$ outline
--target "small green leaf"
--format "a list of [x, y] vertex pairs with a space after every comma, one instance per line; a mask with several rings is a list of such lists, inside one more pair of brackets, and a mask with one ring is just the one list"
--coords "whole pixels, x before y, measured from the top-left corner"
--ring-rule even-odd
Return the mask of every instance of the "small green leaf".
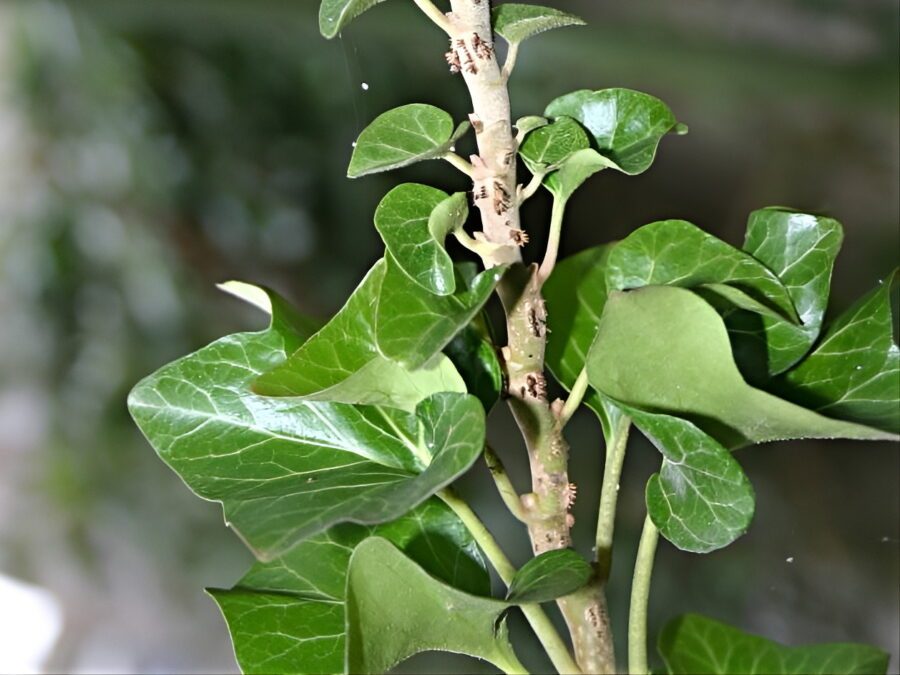
[[711, 675], [769, 675], [777, 673], [781, 675], [871, 675], [884, 674], [888, 666], [889, 655], [878, 648], [859, 644], [841, 643], [788, 647], [762, 637], [750, 634], [714, 620], [695, 614], [688, 614], [671, 621], [661, 631], [658, 642], [658, 649], [670, 675], [687, 675], [697, 673], [707, 673]]
[[477, 594], [490, 594], [490, 580], [481, 554], [464, 525], [442, 502], [433, 498], [394, 522], [373, 527], [350, 524], [339, 525], [302, 542], [285, 554], [268, 563], [257, 562], [231, 590], [208, 590], [219, 606], [228, 625], [239, 666], [244, 673], [335, 673], [344, 671], [345, 633], [345, 611], [344, 606], [346, 579], [351, 554], [358, 543], [374, 535], [390, 540], [431, 574], [453, 586]]
[[503, 382], [502, 368], [497, 357], [495, 346], [486, 331], [481, 326], [485, 323], [477, 316], [476, 319], [460, 331], [443, 350], [464, 380], [469, 393], [479, 398], [486, 411], [490, 411], [499, 398]]
[[519, 604], [548, 602], [576, 591], [588, 583], [593, 573], [591, 565], [572, 549], [560, 549], [545, 552], [530, 560], [517, 571], [509, 586], [507, 602]]
[[451, 195], [438, 204], [431, 213], [428, 220], [428, 230], [435, 239], [442, 243], [447, 235], [462, 228], [468, 218], [468, 198], [466, 192], [458, 192]]
[[610, 290], [621, 290], [653, 285], [675, 285], [688, 288], [708, 284], [727, 284], [742, 291], [757, 301], [774, 308], [786, 317], [797, 318], [791, 296], [778, 277], [764, 265], [747, 253], [734, 248], [690, 223], [682, 220], [666, 220], [648, 224], [634, 231], [617, 245], [607, 261], [607, 284]]
[[802, 438], [893, 439], [893, 435], [872, 428], [827, 418], [747, 385], [734, 362], [727, 332], [721, 318], [711, 306], [691, 291], [671, 286], [651, 286], [634, 291], [612, 293], [605, 306], [596, 337], [587, 358], [587, 370], [590, 384], [614, 400], [643, 409], [687, 417], [727, 447], [743, 443]]
[[263, 395], [299, 397], [309, 400], [384, 405], [412, 411], [422, 399], [435, 392], [446, 391], [465, 392], [464, 382], [446, 358], [440, 355], [418, 370], [410, 371], [379, 353], [375, 339], [376, 308], [387, 263], [382, 260], [376, 263], [339, 312], [318, 332], [283, 362], [261, 375], [254, 384], [254, 391]]
[[376, 313], [376, 333], [378, 345], [382, 354], [408, 368], [415, 369], [429, 363], [484, 306], [505, 271], [505, 267], [495, 267], [474, 276], [474, 265], [459, 265], [456, 283], [456, 291], [453, 295], [437, 296], [425, 291], [396, 268], [393, 259], [389, 258]]
[[[456, 288], [453, 261], [444, 248], [444, 238], [455, 214], [447, 211], [447, 206], [442, 207], [432, 226], [432, 219], [440, 206], [448, 203], [448, 196], [443, 191], [423, 185], [406, 183], [394, 188], [383, 198], [376, 210], [374, 218], [376, 228], [381, 236], [393, 260], [412, 280], [431, 293], [441, 295], [452, 294]], [[450, 198], [450, 208], [459, 208], [458, 198]], [[467, 211], [464, 192], [462, 206]]]
[[585, 21], [574, 15], [566, 13], [556, 9], [534, 5], [510, 3], [505, 3], [492, 8], [492, 20], [494, 31], [509, 43], [519, 43], [535, 35], [552, 29], [570, 26], [585, 25]]
[[752, 486], [738, 463], [728, 450], [688, 421], [677, 417], [649, 413], [625, 406], [624, 410], [664, 457], [659, 473], [653, 475], [647, 484], [646, 497], [648, 513], [661, 534], [678, 548], [689, 552], [706, 553], [726, 546], [746, 532], [753, 517], [755, 502]]
[[162, 459], [201, 497], [222, 502], [227, 521], [261, 559], [271, 559], [303, 539], [340, 522], [375, 523], [396, 519], [466, 471], [480, 454], [484, 443], [484, 410], [477, 399], [463, 394], [418, 392], [424, 397], [413, 414], [391, 408], [258, 396], [249, 387], [259, 373], [286, 358], [285, 345], [302, 339], [303, 335], [284, 336], [286, 323], [275, 318], [267, 331], [228, 336], [163, 368], [139, 383], [129, 396], [129, 411]]
[[555, 99], [547, 107], [544, 114], [550, 117], [568, 116], [576, 119], [592, 134], [601, 154], [610, 159], [624, 172], [631, 175], [643, 172], [652, 164], [659, 142], [664, 135], [676, 129], [676, 120], [670, 109], [660, 100], [647, 94], [627, 89], [616, 88], [596, 91], [580, 90]]
[[383, 113], [364, 129], [357, 140], [348, 170], [348, 176], [354, 178], [373, 173], [399, 168], [419, 161], [438, 158], [447, 152], [454, 141], [467, 128], [464, 124], [455, 131], [452, 117], [443, 110], [427, 104], [408, 104]]
[[569, 117], [560, 117], [552, 123], [533, 130], [525, 138], [519, 149], [520, 154], [532, 173], [539, 173], [555, 167], [561, 163], [576, 151], [589, 148], [590, 144], [587, 134], [577, 122]]
[[465, 654], [491, 662], [506, 672], [516, 669], [518, 663], [509, 641], [505, 622], [499, 618], [509, 604], [467, 594], [438, 581], [383, 538], [371, 537], [357, 546], [350, 563], [347, 587], [347, 646], [345, 668], [350, 673], [384, 673], [401, 661], [419, 652], [439, 650]]
[[831, 414], [900, 434], [900, 349], [893, 338], [893, 318], [891, 308], [891, 294], [897, 290], [900, 273], [895, 271], [887, 280], [865, 296], [835, 321], [814, 351], [786, 376], [785, 395], [826, 414]]
[[550, 121], [544, 117], [531, 115], [519, 118], [514, 125], [519, 134], [524, 137], [532, 131], [550, 123]]
[[575, 152], [564, 160], [557, 171], [548, 175], [543, 183], [555, 198], [564, 202], [568, 200], [581, 185], [586, 180], [596, 173], [607, 168], [620, 169], [614, 162], [591, 148], [587, 148]]
[[322, 0], [319, 11], [319, 26], [321, 34], [328, 39], [334, 38], [341, 30], [358, 16], [383, 0]]

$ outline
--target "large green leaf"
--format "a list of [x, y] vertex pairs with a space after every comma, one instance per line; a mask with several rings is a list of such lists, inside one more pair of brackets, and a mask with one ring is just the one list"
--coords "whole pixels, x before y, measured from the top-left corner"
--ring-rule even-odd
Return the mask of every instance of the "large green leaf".
[[568, 116], [574, 118], [584, 125], [594, 138], [599, 152], [611, 160], [626, 173], [633, 175], [643, 172], [651, 165], [661, 138], [670, 131], [681, 131], [671, 110], [660, 100], [647, 94], [627, 89], [614, 88], [596, 91], [580, 90], [555, 99], [546, 107], [545, 114], [550, 117]]
[[[222, 502], [227, 521], [260, 558], [272, 558], [307, 537], [340, 522], [377, 523], [395, 519], [461, 475], [480, 455], [484, 440], [484, 411], [476, 398], [458, 393], [436, 393], [420, 402], [414, 414], [391, 408], [260, 396], [249, 389], [257, 375], [286, 357], [285, 345], [303, 337], [284, 333], [284, 322], [276, 318], [268, 331], [231, 335], [164, 367], [138, 384], [129, 396], [129, 408], [140, 428], [165, 462], [201, 497]], [[434, 436], [430, 446], [424, 439]]]
[[[571, 389], [585, 364], [587, 354], [593, 341], [608, 294], [606, 283], [606, 264], [613, 245], [609, 244], [587, 249], [558, 263], [542, 289], [547, 305], [548, 333], [546, 363], [554, 376], [566, 389]], [[591, 388], [583, 400], [599, 417], [608, 434], [613, 427], [612, 406]]]
[[889, 655], [881, 650], [867, 645], [843, 643], [788, 647], [762, 637], [749, 634], [717, 621], [695, 614], [688, 614], [668, 622], [659, 635], [658, 648], [670, 675], [685, 675], [699, 673], [718, 675], [867, 675], [884, 674], [887, 670]]
[[648, 224], [636, 230], [616, 245], [607, 262], [607, 285], [611, 291], [654, 285], [675, 285], [685, 287], [713, 284], [726, 284], [744, 292], [758, 302], [773, 307], [786, 316], [796, 319], [796, 314], [790, 294], [777, 276], [764, 265], [748, 254], [737, 249], [683, 220], [666, 220]]
[[612, 293], [607, 300], [595, 340], [588, 355], [587, 370], [590, 383], [601, 392], [617, 401], [647, 410], [685, 416], [727, 446], [744, 443], [796, 438], [821, 438], [892, 439], [893, 435], [868, 427], [828, 418], [750, 386], [743, 379], [733, 359], [727, 332], [721, 318], [709, 304], [691, 291], [673, 286], [650, 286], [636, 291]]
[[348, 176], [354, 178], [373, 173], [399, 168], [423, 160], [438, 158], [445, 154], [453, 143], [469, 127], [466, 122], [455, 130], [452, 118], [447, 112], [427, 104], [409, 104], [388, 111], [380, 115], [363, 130], [356, 142], [348, 169]]
[[371, 527], [349, 524], [338, 525], [302, 542], [279, 558], [266, 563], [257, 562], [231, 590], [209, 590], [220, 607], [230, 630], [238, 663], [244, 673], [335, 673], [344, 671], [345, 645], [345, 613], [344, 606], [346, 579], [351, 554], [358, 543], [373, 535], [387, 538], [431, 574], [453, 586], [474, 594], [490, 594], [490, 580], [481, 555], [462, 522], [437, 499], [433, 498], [392, 523]]
[[585, 25], [584, 21], [576, 16], [556, 9], [534, 5], [510, 3], [505, 3], [492, 8], [492, 22], [494, 31], [509, 43], [519, 43], [530, 37], [549, 30], [568, 26]]
[[503, 385], [503, 374], [495, 345], [489, 331], [489, 326], [483, 312], [458, 333], [446, 346], [443, 351], [453, 363], [464, 380], [469, 393], [479, 398], [486, 411], [490, 411], [499, 398]]
[[753, 517], [755, 502], [752, 486], [738, 463], [728, 450], [687, 420], [667, 415], [652, 414], [626, 406], [625, 411], [635, 424], [660, 451], [664, 458], [659, 472], [650, 478], [646, 492], [648, 514], [662, 535], [680, 549], [700, 553], [705, 553], [727, 546], [746, 531]]
[[406, 183], [396, 187], [383, 198], [376, 210], [374, 219], [376, 227], [394, 261], [411, 279], [431, 293], [442, 295], [453, 293], [455, 286], [453, 261], [444, 248], [443, 241], [446, 232], [433, 234], [428, 224], [433, 211], [448, 199], [448, 195], [441, 190], [420, 184]]
[[376, 313], [376, 331], [378, 346], [383, 354], [408, 368], [417, 368], [432, 360], [481, 309], [490, 296], [505, 271], [505, 267], [495, 267], [474, 276], [474, 264], [461, 264], [457, 273], [456, 292], [452, 295], [438, 296], [424, 290], [396, 268], [394, 260], [389, 258]]
[[436, 650], [467, 654], [489, 661], [507, 672], [522, 672], [508, 639], [508, 632], [504, 621], [498, 619], [507, 607], [506, 603], [467, 594], [435, 579], [385, 539], [373, 536], [358, 545], [351, 559], [347, 587], [347, 644], [346, 671], [353, 673], [384, 673], [399, 662], [417, 653]]
[[279, 365], [266, 371], [254, 383], [255, 391], [264, 395], [300, 397], [309, 400], [382, 405], [413, 411], [419, 401], [437, 391], [465, 392], [465, 384], [449, 361], [440, 354], [419, 369], [411, 371], [380, 354], [375, 339], [375, 313], [387, 264], [383, 259], [376, 263], [339, 312], [317, 333]]
[[814, 351], [786, 376], [785, 395], [822, 412], [853, 420], [895, 433], [900, 433], [900, 350], [893, 337], [893, 318], [891, 308], [891, 294], [896, 291], [900, 274], [896, 273], [864, 297], [835, 321]]
[[321, 34], [328, 39], [335, 37], [341, 30], [358, 16], [383, 0], [322, 0], [319, 11], [319, 26]]
[[526, 136], [519, 149], [520, 154], [532, 173], [542, 172], [558, 165], [575, 152], [590, 147], [590, 142], [585, 131], [576, 121], [569, 117], [561, 117], [550, 124], [541, 126], [532, 131]]
[[[832, 269], [843, 238], [841, 225], [835, 220], [780, 208], [770, 207], [753, 212], [749, 217], [744, 249], [778, 276], [791, 298], [800, 321], [799, 325], [776, 316], [764, 315], [757, 317], [726, 317], [726, 323], [731, 327], [736, 352], [741, 352], [741, 336], [750, 334], [763, 350], [765, 362], [764, 372], [774, 375], [787, 369], [807, 353], [819, 334], [829, 295]], [[756, 330], [747, 330], [753, 320], [761, 324]]]
[[515, 604], [548, 602], [576, 591], [588, 583], [593, 573], [591, 565], [572, 549], [559, 549], [545, 552], [531, 559], [516, 572], [508, 588], [507, 601]]

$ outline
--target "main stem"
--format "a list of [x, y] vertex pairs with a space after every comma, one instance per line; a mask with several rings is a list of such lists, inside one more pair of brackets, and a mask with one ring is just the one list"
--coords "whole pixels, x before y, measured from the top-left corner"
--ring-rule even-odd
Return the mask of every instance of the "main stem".
[[[570, 528], [575, 522], [570, 512], [576, 493], [567, 476], [568, 446], [562, 434], [562, 423], [547, 399], [544, 360], [546, 341], [546, 307], [541, 292], [542, 279], [535, 266], [523, 267], [519, 247], [528, 240], [519, 225], [515, 156], [518, 148], [512, 130], [507, 85], [494, 53], [489, 0], [450, 0], [452, 12], [448, 14], [450, 47], [447, 57], [452, 69], [462, 73], [473, 104], [472, 122], [478, 146], [478, 155], [472, 157], [475, 203], [481, 214], [483, 233], [476, 235], [497, 246], [486, 264], [513, 264], [497, 288], [507, 316], [507, 347], [503, 350], [509, 403], [527, 446], [532, 474], [532, 493], [523, 497], [529, 534], [535, 554], [571, 546]], [[558, 601], [571, 635], [578, 665], [584, 673], [615, 673], [615, 661], [603, 586], [599, 579], [579, 591]]]

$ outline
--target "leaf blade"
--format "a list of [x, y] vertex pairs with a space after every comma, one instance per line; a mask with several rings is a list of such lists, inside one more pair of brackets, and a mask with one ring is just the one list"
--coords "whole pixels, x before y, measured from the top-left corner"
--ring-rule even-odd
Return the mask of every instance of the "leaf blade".
[[507, 597], [508, 602], [518, 604], [548, 602], [576, 591], [588, 583], [593, 573], [591, 566], [577, 553], [571, 549], [559, 549], [545, 552], [531, 559], [516, 572], [509, 586]]
[[504, 3], [493, 7], [492, 12], [492, 24], [495, 32], [511, 44], [517, 44], [540, 33], [553, 29], [562, 27], [586, 25], [585, 21], [574, 15], [556, 9], [534, 5], [511, 3]]

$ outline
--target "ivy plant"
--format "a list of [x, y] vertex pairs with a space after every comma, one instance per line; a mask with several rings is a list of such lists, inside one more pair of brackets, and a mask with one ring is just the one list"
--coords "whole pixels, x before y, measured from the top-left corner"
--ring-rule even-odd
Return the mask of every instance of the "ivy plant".
[[[209, 590], [229, 625], [239, 666], [247, 673], [377, 673], [423, 651], [446, 650], [486, 660], [506, 673], [524, 673], [505, 621], [521, 611], [558, 673], [614, 673], [627, 662], [615, 654], [606, 602], [620, 475], [632, 427], [658, 448], [660, 465], [645, 486], [646, 516], [632, 582], [628, 632], [627, 672], [648, 673], [647, 602], [658, 537], [682, 550], [702, 554], [733, 544], [752, 524], [756, 496], [734, 450], [776, 440], [814, 438], [897, 441], [900, 430], [900, 352], [892, 332], [898, 276], [894, 271], [849, 310], [826, 324], [831, 272], [843, 238], [841, 224], [827, 217], [772, 206], [750, 213], [744, 245], [734, 246], [681, 219], [649, 223], [623, 239], [557, 259], [567, 201], [583, 183], [599, 172], [643, 173], [667, 137], [688, 131], [666, 104], [650, 94], [619, 88], [574, 91], [519, 120], [511, 120], [507, 86], [521, 43], [545, 31], [584, 23], [558, 9], [484, 0], [450, 0], [447, 14], [427, 0], [413, 1], [449, 40], [446, 61], [470, 94], [472, 111], [465, 121], [423, 102], [404, 105], [377, 116], [355, 142], [347, 176], [358, 178], [427, 160], [445, 160], [471, 180], [471, 192], [451, 194], [433, 186], [405, 182], [387, 193], [373, 215], [385, 251], [340, 310], [325, 323], [301, 315], [273, 290], [233, 281], [223, 287], [270, 316], [268, 329], [225, 337], [149, 375], [129, 395], [130, 412], [159, 455], [199, 497], [220, 502], [227, 521], [258, 559], [232, 589]], [[703, 616], [674, 617], [657, 639], [666, 673], [885, 673], [888, 656], [875, 647], [853, 644], [783, 646]], [[587, 560], [570, 547], [576, 486], [569, 478], [565, 426], [581, 405], [599, 417], [606, 449], [593, 559]], [[505, 504], [530, 539], [535, 557], [517, 570], [452, 484], [482, 458]], [[486, 416], [501, 400], [510, 407], [524, 439], [533, 485], [520, 495], [485, 437]], [[548, 243], [533, 265], [522, 262], [530, 238], [520, 225], [519, 211], [540, 188], [553, 198]], [[329, 39], [380, 0], [322, 0], [320, 30]], [[484, 305], [497, 294], [506, 320], [493, 326]], [[548, 617], [549, 602], [557, 604], [570, 634], [566, 640]], [[466, 134], [473, 134], [478, 151], [465, 159], [453, 148]], [[550, 376], [569, 393], [564, 400], [547, 396]], [[488, 564], [508, 589], [492, 595]]]

